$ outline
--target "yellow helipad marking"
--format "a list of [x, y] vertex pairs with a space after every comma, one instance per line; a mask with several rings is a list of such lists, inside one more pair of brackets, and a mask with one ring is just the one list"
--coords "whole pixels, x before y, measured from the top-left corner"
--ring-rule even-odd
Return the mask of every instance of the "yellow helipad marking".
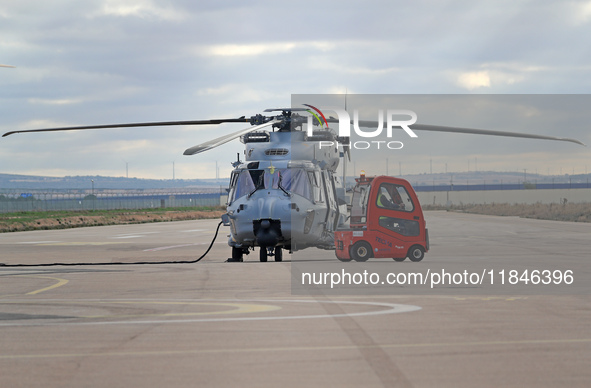
[[[81, 314], [77, 318], [93, 319], [124, 318], [161, 317], [198, 316], [232, 314], [241, 314], [267, 312], [281, 310], [283, 307], [272, 305], [247, 303], [215, 302], [180, 302], [158, 301], [83, 301], [86, 303], [98, 305], [110, 305], [119, 304], [136, 305], [140, 304], [163, 305], [188, 305], [211, 306], [219, 306], [230, 307], [230, 309], [218, 311], [171, 313], [122, 314], [92, 315], [85, 316]], [[58, 283], [46, 288], [27, 293], [26, 295], [33, 295], [58, 287], [67, 283], [69, 281], [62, 279], [38, 276], [18, 275], [26, 277], [34, 277], [54, 279], [60, 281]], [[33, 303], [32, 301], [3, 301], [2, 304], [22, 304]], [[60, 301], [60, 303], [69, 304], [75, 304], [79, 305], [80, 301]]]
[[15, 275], [19, 277], [34, 278], [57, 280], [57, 283], [47, 287], [27, 293], [25, 294], [28, 295], [35, 295], [64, 285], [68, 283], [69, 281], [64, 279], [52, 277], [44, 276], [22, 275]]
[[231, 307], [231, 309], [219, 311], [197, 312], [189, 313], [185, 312], [181, 313], [159, 313], [137, 314], [124, 314], [120, 315], [116, 314], [104, 315], [80, 316], [80, 318], [129, 318], [152, 317], [186, 316], [214, 315], [223, 314], [236, 314], [251, 313], [266, 312], [280, 310], [282, 307], [271, 305], [237, 303], [202, 302], [173, 302], [151, 301], [123, 301], [119, 302], [95, 302], [98, 304], [103, 304], [107, 305], [116, 304], [130, 304], [134, 305], [143, 304], [187, 305], [220, 306]]
[[57, 354], [40, 354], [18, 355], [0, 355], [0, 359], [24, 359], [90, 357], [111, 357], [150, 356], [200, 354], [243, 353], [280, 352], [307, 351], [330, 351], [353, 350], [379, 348], [385, 349], [394, 348], [440, 347], [477, 346], [497, 346], [530, 345], [573, 344], [586, 344], [591, 342], [591, 338], [583, 338], [581, 339], [563, 339], [503, 341], [488, 341], [432, 343], [396, 344], [370, 345], [366, 346], [348, 345], [320, 346], [288, 347], [234, 348], [210, 349], [178, 350], [147, 351], [127, 352], [81, 353]]
[[[36, 322], [31, 325], [65, 325], [69, 326], [92, 325], [147, 324], [185, 323], [208, 322], [251, 321], [280, 320], [307, 319], [320, 319], [344, 317], [369, 316], [399, 313], [410, 312], [422, 309], [417, 306], [386, 303], [345, 301], [340, 302], [308, 300], [252, 300], [238, 301], [232, 300], [220, 302], [216, 301], [178, 301], [156, 300], [136, 300], [132, 299], [111, 301], [105, 300], [60, 300], [52, 299], [52, 303], [75, 303], [79, 305], [82, 302], [93, 304], [113, 305], [117, 303], [134, 304], [177, 304], [181, 305], [194, 304], [201, 304], [236, 307], [236, 309], [218, 312], [172, 313], [149, 313], [137, 315], [138, 319], [129, 318], [123, 319], [111, 319], [118, 317], [114, 315], [103, 315], [87, 321], [51, 322]], [[275, 302], [296, 303], [343, 303], [352, 305], [376, 306], [380, 308], [370, 311], [366, 311], [337, 314], [276, 315], [263, 315], [247, 316], [243, 314], [231, 317], [184, 317], [180, 319], [169, 318], [161, 319], [146, 319], [150, 314], [163, 316], [167, 314], [190, 315], [198, 315], [231, 314], [248, 312], [271, 311], [280, 309], [280, 307], [266, 304]], [[0, 323], [0, 326], [30, 325], [26, 323]], [[23, 302], [17, 301], [2, 302], [3, 304], [10, 303], [40, 303], [28, 300]], [[79, 315], [79, 319], [87, 318]]]

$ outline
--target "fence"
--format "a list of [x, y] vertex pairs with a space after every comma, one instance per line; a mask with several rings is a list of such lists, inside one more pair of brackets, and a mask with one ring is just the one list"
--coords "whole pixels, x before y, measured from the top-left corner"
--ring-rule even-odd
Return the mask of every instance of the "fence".
[[[0, 190], [0, 213], [27, 211], [70, 210], [95, 210], [138, 209], [172, 207], [218, 206], [226, 202], [226, 192], [222, 189], [185, 189], [137, 190], [28, 190]], [[502, 191], [513, 191], [509, 199], [516, 198], [517, 190], [521, 190], [521, 194], [517, 196], [532, 199], [540, 196], [552, 198], [544, 201], [557, 202], [562, 199], [572, 197], [576, 190], [567, 195], [560, 195], [560, 190], [581, 189], [591, 188], [590, 182], [582, 183], [540, 183], [498, 184], [470, 184], [457, 184], [441, 185], [413, 184], [414, 189], [420, 194], [421, 201], [449, 203], [458, 201], [465, 203], [495, 201], [504, 200]], [[586, 190], [581, 190], [576, 195], [578, 202], [591, 202], [591, 198]], [[467, 192], [481, 193], [479, 198], [466, 197]], [[495, 192], [500, 192], [493, 197], [484, 194]], [[423, 193], [431, 193], [436, 196], [424, 197]], [[557, 189], [554, 194], [551, 189]]]
[[28, 190], [24, 192], [17, 190], [0, 190], [0, 213], [29, 211], [66, 210], [102, 210], [125, 209], [135, 209], [175, 207], [219, 206], [221, 193], [218, 189], [207, 189], [203, 190], [176, 191], [168, 190], [104, 190], [91, 192], [76, 190], [58, 190], [44, 191]]
[[447, 184], [443, 185], [439, 184], [427, 184], [423, 183], [419, 184], [412, 184], [416, 192], [436, 192], [459, 191], [476, 191], [499, 190], [511, 190], [562, 189], [578, 189], [591, 188], [591, 184], [589, 182], [579, 183], [573, 183], [569, 182], [565, 183], [532, 183], [534, 182], [504, 184], [502, 183], [487, 184], [485, 183], [473, 184], [469, 183], [463, 184]]

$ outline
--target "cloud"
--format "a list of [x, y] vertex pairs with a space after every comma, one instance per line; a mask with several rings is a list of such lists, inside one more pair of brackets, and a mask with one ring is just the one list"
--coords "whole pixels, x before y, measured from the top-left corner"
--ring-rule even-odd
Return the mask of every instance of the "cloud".
[[486, 63], [478, 66], [486, 70], [481, 70], [461, 73], [456, 76], [456, 81], [459, 86], [470, 91], [488, 89], [495, 86], [502, 86], [513, 85], [522, 82], [533, 73], [548, 71], [548, 67], [532, 65], [525, 65], [510, 63]]
[[228, 57], [233, 56], [257, 56], [270, 53], [272, 54], [285, 53], [291, 51], [296, 47], [296, 43], [261, 43], [259, 44], [241, 44], [243, 45], [234, 44], [216, 45], [208, 47], [203, 51], [205, 55], [218, 56], [224, 56]]
[[313, 41], [309, 42], [286, 41], [284, 42], [265, 42], [245, 44], [221, 44], [195, 48], [194, 52], [200, 55], [226, 57], [240, 57], [257, 56], [271, 54], [283, 54], [292, 52], [297, 49], [309, 49], [325, 51], [332, 49], [335, 44], [328, 42]]
[[83, 100], [81, 99], [51, 99], [35, 98], [31, 98], [27, 100], [30, 104], [34, 104], [55, 105], [65, 105], [78, 104], [83, 102]]
[[457, 79], [458, 84], [462, 87], [471, 90], [483, 87], [490, 87], [491, 85], [490, 76], [488, 71], [480, 71], [476, 72], [471, 72], [460, 74]]
[[186, 19], [186, 14], [169, 6], [168, 7], [164, 7], [154, 4], [154, 2], [149, 0], [104, 0], [104, 3], [99, 11], [92, 14], [92, 16], [107, 16], [130, 17], [135, 17], [143, 19], [159, 19], [169, 21], [180, 21]]
[[571, 14], [572, 19], [575, 25], [577, 26], [588, 23], [591, 19], [591, 1], [584, 1], [582, 2], [573, 4]]
[[[303, 0], [297, 4], [265, 0], [246, 3], [237, 1], [135, 0], [53, 1], [21, 0], [0, 2], [0, 63], [15, 65], [15, 69], [0, 68], [0, 130], [149, 121], [166, 121], [245, 116], [261, 113], [263, 109], [289, 106], [291, 93], [338, 93], [336, 105], [344, 104], [342, 93], [348, 90], [348, 103], [352, 105], [354, 92], [379, 94], [402, 93], [588, 93], [591, 87], [591, 50], [585, 37], [591, 35], [591, 2], [518, 2], [510, 1], [400, 2], [368, 1], [362, 6], [349, 0], [320, 2]], [[124, 158], [133, 162], [134, 170], [157, 175], [160, 170], [168, 175], [169, 163], [177, 157], [178, 171], [212, 176], [210, 165], [222, 155], [234, 155], [245, 148], [238, 142], [226, 145], [221, 151], [185, 159], [180, 155], [185, 148], [242, 127], [229, 125], [193, 128], [170, 128], [96, 131], [93, 135], [60, 134], [28, 135], [0, 140], [0, 165], [19, 173], [57, 166], [57, 155], [68, 154], [68, 149], [89, 150], [90, 143], [98, 147], [90, 162], [81, 153], [61, 162], [59, 169], [67, 169], [68, 162], [79, 171], [125, 171], [109, 161]], [[410, 159], [415, 152], [419, 161], [429, 151], [436, 157], [447, 148], [436, 147], [445, 143], [458, 146], [451, 153], [485, 154], [493, 139], [465, 139], [460, 136], [438, 137], [429, 133], [435, 144], [410, 149], [403, 157]], [[460, 123], [456, 111], [444, 110], [427, 124], [446, 120], [447, 125], [473, 125], [475, 118], [464, 114]], [[568, 123], [569, 136], [588, 141], [588, 128]], [[511, 125], [501, 108], [496, 110], [498, 130]], [[36, 146], [40, 152], [25, 158], [21, 151]], [[499, 139], [499, 149], [509, 148], [519, 159], [518, 146], [505, 147]], [[113, 149], [113, 154], [101, 156], [99, 149]], [[128, 150], [113, 141], [131, 142]], [[134, 141], [150, 140], [149, 144]]]

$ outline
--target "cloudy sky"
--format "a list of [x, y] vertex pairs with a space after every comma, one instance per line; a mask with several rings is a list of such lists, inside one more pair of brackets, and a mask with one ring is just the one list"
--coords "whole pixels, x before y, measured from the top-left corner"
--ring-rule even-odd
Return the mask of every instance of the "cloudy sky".
[[[0, 132], [49, 127], [151, 121], [168, 121], [250, 116], [267, 108], [290, 106], [292, 94], [343, 94], [386, 94], [468, 94], [469, 108], [461, 104], [446, 105], [442, 95], [435, 111], [418, 112], [420, 123], [507, 130], [575, 138], [591, 145], [588, 94], [591, 89], [591, 1], [369, 1], [249, 1], [127, 0], [0, 0], [0, 63], [17, 67], [0, 67]], [[14, 135], [0, 139], [0, 173], [60, 176], [69, 175], [110, 175], [135, 177], [164, 179], [175, 178], [214, 178], [217, 161], [221, 177], [229, 175], [235, 155], [244, 148], [238, 140], [198, 156], [182, 156], [184, 149], [243, 127], [240, 123], [215, 126], [149, 128]], [[534, 140], [508, 140], [470, 135], [421, 133], [419, 142], [406, 142], [404, 152], [387, 154], [391, 174], [402, 164], [405, 173], [479, 170], [524, 171], [555, 174], [591, 172], [591, 149], [575, 145]], [[520, 121], [516, 112], [491, 111], [476, 103], [479, 94], [584, 94], [579, 96], [539, 101], [521, 113], [534, 121]], [[496, 120], [478, 121], [477, 107], [495, 116]], [[369, 171], [384, 173], [386, 167], [372, 162]], [[363, 164], [366, 156], [357, 156], [356, 165]], [[507, 107], [515, 106], [510, 98], [503, 100]]]

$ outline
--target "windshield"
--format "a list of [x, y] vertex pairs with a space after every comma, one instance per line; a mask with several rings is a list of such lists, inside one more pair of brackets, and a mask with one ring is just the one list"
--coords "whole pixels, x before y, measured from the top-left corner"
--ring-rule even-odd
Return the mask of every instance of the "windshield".
[[366, 221], [367, 208], [369, 193], [369, 185], [364, 185], [355, 187], [352, 198], [351, 209], [351, 223], [365, 223]]
[[380, 208], [410, 212], [414, 211], [414, 205], [405, 187], [401, 185], [389, 183], [382, 183], [380, 186], [376, 202], [377, 206]]
[[230, 187], [230, 200], [231, 202], [246, 195], [249, 195], [260, 189], [282, 189], [293, 194], [297, 194], [311, 200], [312, 198], [309, 178], [305, 170], [300, 168], [284, 169], [273, 169], [268, 170], [256, 169], [236, 171], [232, 175]]

